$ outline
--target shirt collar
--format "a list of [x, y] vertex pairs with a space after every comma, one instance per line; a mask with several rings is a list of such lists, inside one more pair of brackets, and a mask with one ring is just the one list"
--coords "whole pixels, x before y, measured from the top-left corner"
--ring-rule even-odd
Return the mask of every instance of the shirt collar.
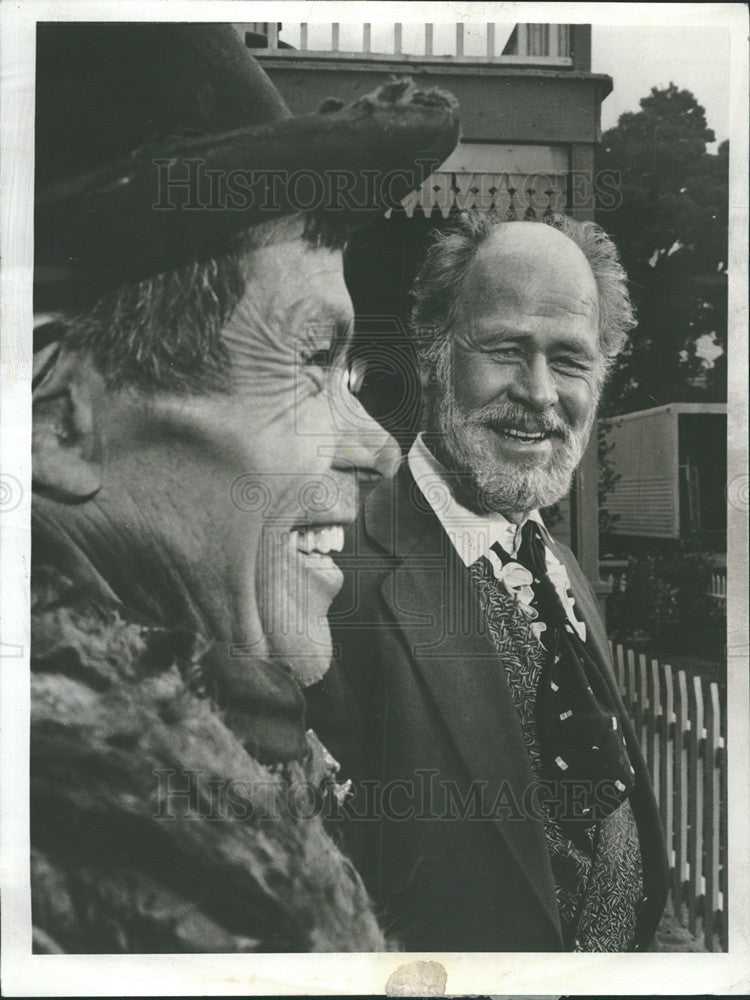
[[468, 566], [487, 553], [493, 543], [497, 542], [512, 556], [516, 556], [521, 537], [521, 529], [526, 520], [535, 520], [542, 527], [546, 541], [548, 536], [538, 510], [532, 511], [519, 526], [511, 522], [501, 513], [495, 512], [485, 515], [479, 515], [469, 510], [457, 501], [447, 479], [447, 471], [425, 445], [421, 432], [415, 440], [408, 454], [407, 460], [412, 476], [436, 515], [463, 563]]

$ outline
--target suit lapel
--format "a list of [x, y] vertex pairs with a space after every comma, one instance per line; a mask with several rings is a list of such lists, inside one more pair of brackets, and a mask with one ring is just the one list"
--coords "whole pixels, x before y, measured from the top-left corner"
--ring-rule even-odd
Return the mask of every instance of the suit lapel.
[[423, 678], [471, 778], [488, 790], [491, 805], [500, 791], [504, 801], [518, 804], [518, 810], [499, 809], [495, 825], [559, 935], [559, 922], [552, 874], [543, 826], [523, 808], [534, 782], [519, 722], [499, 657], [486, 631], [479, 599], [469, 575], [435, 516], [420, 496], [407, 470], [402, 470], [395, 485], [397, 497], [393, 507], [374, 496], [366, 509], [367, 533], [390, 552], [404, 557], [385, 578], [380, 590], [405, 638], [413, 662]]

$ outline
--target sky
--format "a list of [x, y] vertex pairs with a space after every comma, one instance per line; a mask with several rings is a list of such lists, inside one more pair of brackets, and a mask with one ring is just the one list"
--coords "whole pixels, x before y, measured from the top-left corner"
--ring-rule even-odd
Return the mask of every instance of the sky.
[[613, 91], [604, 101], [602, 107], [602, 126], [604, 130], [616, 125], [620, 114], [627, 111], [639, 111], [639, 100], [648, 95], [652, 87], [665, 88], [672, 82], [680, 88], [690, 90], [705, 109], [708, 126], [714, 130], [718, 142], [709, 146], [710, 151], [714, 152], [717, 143], [729, 137], [730, 129], [729, 103], [729, 29], [716, 27], [683, 27], [607, 26], [594, 24], [592, 28], [592, 71], [610, 75], [613, 79]]
[[[729, 137], [729, 29], [712, 25], [680, 26], [664, 24], [660, 26], [593, 24], [592, 29], [592, 71], [613, 76], [614, 88], [602, 105], [602, 127], [606, 129], [615, 125], [620, 114], [626, 111], [638, 111], [640, 99], [648, 95], [652, 86], [663, 88], [673, 82], [681, 89], [689, 89], [706, 109], [708, 123], [717, 136], [717, 143]], [[481, 55], [487, 50], [483, 23], [468, 23], [465, 27], [464, 44], [466, 55]], [[393, 23], [373, 23], [371, 29], [371, 51], [393, 52]], [[406, 23], [402, 27], [404, 52], [424, 52], [424, 23]], [[455, 27], [453, 23], [436, 23], [433, 28], [435, 52], [455, 52]], [[340, 49], [357, 51], [362, 45], [362, 25], [342, 23], [340, 27]], [[327, 48], [330, 42], [331, 25], [309, 23], [308, 28], [308, 43], [311, 48]], [[299, 45], [299, 25], [291, 20], [285, 22], [281, 37], [295, 46]], [[500, 48], [514, 25], [510, 22], [496, 25], [496, 47]]]

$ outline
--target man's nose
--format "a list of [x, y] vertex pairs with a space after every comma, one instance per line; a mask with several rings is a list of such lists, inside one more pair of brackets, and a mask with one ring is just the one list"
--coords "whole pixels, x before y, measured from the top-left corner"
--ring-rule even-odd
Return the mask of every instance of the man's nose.
[[512, 384], [509, 394], [516, 402], [520, 402], [532, 409], [541, 411], [548, 409], [556, 404], [558, 400], [558, 393], [556, 383], [546, 358], [543, 354], [538, 353], [531, 356], [527, 363], [519, 373], [518, 377]]
[[376, 478], [393, 476], [401, 456], [400, 448], [394, 438], [370, 416], [356, 397], [349, 395], [340, 407], [335, 419], [337, 435], [332, 464], [333, 468], [356, 471], [362, 478]]

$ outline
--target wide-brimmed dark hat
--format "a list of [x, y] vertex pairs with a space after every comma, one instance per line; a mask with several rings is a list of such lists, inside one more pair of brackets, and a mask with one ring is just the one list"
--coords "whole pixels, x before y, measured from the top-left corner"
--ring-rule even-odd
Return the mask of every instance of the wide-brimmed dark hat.
[[280, 94], [230, 25], [170, 23], [55, 23], [38, 24], [36, 111], [36, 265], [42, 268], [90, 269], [146, 273], [213, 250], [234, 233], [283, 213], [302, 210], [353, 216], [396, 203], [450, 155], [458, 139], [457, 104], [449, 94], [418, 90], [409, 79], [391, 80], [379, 90], [346, 106], [331, 100], [319, 113], [293, 117]]

